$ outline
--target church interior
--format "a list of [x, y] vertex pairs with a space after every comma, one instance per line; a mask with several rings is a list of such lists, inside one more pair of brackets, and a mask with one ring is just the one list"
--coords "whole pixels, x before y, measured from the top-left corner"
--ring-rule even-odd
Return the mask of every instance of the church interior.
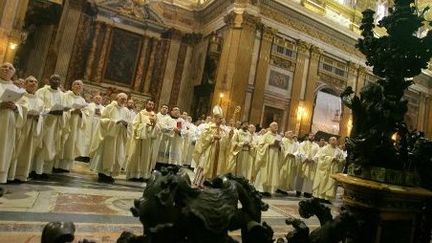
[[[155, 114], [164, 105], [178, 108], [196, 122], [214, 114], [215, 106], [220, 108], [226, 123], [247, 121], [259, 128], [271, 128], [274, 122], [278, 123], [277, 133], [291, 132], [299, 138], [309, 134], [324, 134], [322, 138], [336, 137], [340, 146], [349, 137], [358, 118], [341, 97], [348, 86], [352, 88], [353, 94], [363, 98], [362, 89], [381, 80], [365, 55], [358, 47], [358, 40], [362, 38], [364, 11], [370, 9], [374, 11], [374, 36], [379, 39], [389, 34], [385, 28], [378, 26], [380, 21], [391, 13], [395, 3], [410, 0], [0, 0], [0, 63], [12, 63], [16, 71], [13, 79], [32, 77], [38, 80], [39, 88], [50, 84], [53, 74], [60, 76], [60, 89], [72, 91], [77, 79], [82, 83], [82, 96], [89, 104], [95, 96], [101, 96], [101, 105], [108, 107], [122, 93], [134, 100], [136, 112], [147, 109], [148, 100], [153, 101]], [[130, 211], [135, 199], [142, 197], [147, 182], [130, 180], [123, 167], [113, 184], [101, 183], [89, 162], [78, 158], [66, 173], [49, 174], [49, 179], [37, 178], [26, 182], [0, 184], [4, 194], [0, 198], [0, 242], [41, 242], [43, 228], [50, 221], [70, 221], [74, 223], [75, 242], [85, 239], [95, 242], [116, 242], [124, 230], [142, 235], [142, 223]], [[412, 83], [402, 94], [407, 108], [402, 116], [407, 128], [412, 131], [422, 131], [425, 139], [432, 139], [432, 60], [415, 76], [404, 79]], [[282, 237], [297, 227], [286, 224], [286, 219], [304, 217], [299, 211], [299, 202], [310, 197], [306, 193], [299, 197], [294, 189], [262, 199], [270, 207], [259, 216], [272, 227], [274, 239]], [[372, 242], [386, 242], [387, 226], [400, 231], [396, 235], [404, 242], [417, 242], [414, 235], [420, 235], [414, 226], [407, 226], [408, 215], [401, 216], [404, 209], [393, 210], [396, 205], [386, 207], [388, 222], [382, 224], [378, 231], [381, 239]], [[346, 179], [336, 179], [335, 196], [328, 205], [331, 215], [337, 217], [347, 200], [359, 200], [356, 189], [348, 190]], [[432, 38], [432, 0], [414, 0], [415, 9], [424, 16], [422, 24], [414, 35], [419, 38]], [[431, 202], [432, 192], [420, 187], [408, 193], [416, 203], [426, 198]], [[311, 230], [320, 227], [321, 219], [311, 217], [303, 220]], [[228, 234], [238, 241], [242, 241], [242, 231], [234, 230]], [[185, 171], [193, 179], [196, 171], [189, 165]], [[373, 190], [381, 190], [383, 185], [369, 184]], [[410, 200], [394, 197], [401, 205]], [[398, 193], [396, 189], [390, 187], [383, 190]], [[432, 214], [429, 207], [429, 223]]]

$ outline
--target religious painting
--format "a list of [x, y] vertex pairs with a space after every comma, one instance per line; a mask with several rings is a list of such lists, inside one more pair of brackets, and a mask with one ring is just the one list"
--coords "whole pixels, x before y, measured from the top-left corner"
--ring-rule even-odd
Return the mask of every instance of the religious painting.
[[107, 64], [106, 66], [104, 79], [110, 82], [114, 82], [127, 85], [132, 85], [136, 70], [138, 60], [140, 52], [142, 36], [123, 30], [115, 28], [113, 31], [112, 36], [111, 44], [109, 52]]
[[270, 123], [275, 122], [276, 122], [279, 124], [279, 128], [283, 128], [282, 124], [284, 116], [284, 110], [273, 107], [268, 106], [264, 106], [264, 110], [263, 119], [262, 125], [264, 128], [269, 127]]
[[277, 67], [273, 66], [269, 66], [267, 77], [266, 89], [272, 92], [280, 94], [286, 97], [289, 97], [291, 93], [291, 89], [292, 83], [293, 73], [284, 69]]

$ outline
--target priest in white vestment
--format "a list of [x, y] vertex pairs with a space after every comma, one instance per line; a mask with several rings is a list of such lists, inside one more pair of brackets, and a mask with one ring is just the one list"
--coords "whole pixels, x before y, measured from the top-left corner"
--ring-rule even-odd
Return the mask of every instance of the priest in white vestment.
[[196, 131], [197, 127], [192, 123], [192, 117], [188, 116], [186, 112], [183, 113], [184, 116], [186, 132], [184, 134], [184, 142], [182, 158], [182, 165], [188, 166], [191, 167], [195, 167], [195, 164], [192, 165], [192, 156], [194, 148], [196, 141]]
[[69, 172], [71, 169], [75, 158], [85, 155], [84, 154], [85, 137], [89, 135], [84, 133], [88, 117], [88, 113], [85, 109], [87, 104], [81, 94], [83, 90], [83, 82], [80, 80], [76, 80], [72, 83], [71, 90], [66, 92], [64, 96], [64, 102], [66, 107], [71, 109], [65, 113], [66, 118], [66, 122], [63, 139], [65, 141], [63, 146], [61, 159], [56, 161], [53, 170], [55, 172]]
[[[24, 122], [24, 116], [22, 106], [18, 104], [16, 99], [10, 98], [12, 100], [6, 100], [7, 96], [3, 101], [2, 96], [7, 92], [16, 93], [25, 93], [25, 91], [12, 83], [11, 79], [15, 72], [15, 69], [11, 63], [5, 63], [0, 66], [0, 127], [1, 125], [0, 134], [0, 183], [6, 183], [10, 166], [14, 156], [17, 134], [17, 128], [20, 128]], [[15, 97], [18, 99], [21, 97]]]
[[175, 125], [175, 123], [171, 117], [168, 113], [168, 105], [163, 104], [160, 109], [156, 116], [158, 129], [159, 129], [160, 133], [158, 136], [155, 147], [155, 160], [154, 164], [156, 169], [159, 170], [161, 166], [167, 163], [169, 156], [168, 145], [170, 137], [173, 132]]
[[330, 177], [332, 175], [341, 172], [342, 170], [345, 158], [344, 154], [342, 150], [338, 148], [336, 136], [329, 139], [329, 144], [326, 145], [319, 150], [315, 157], [317, 162], [317, 166], [316, 173], [313, 185], [313, 196], [325, 200], [330, 200], [335, 199], [336, 193], [336, 181]]
[[102, 113], [97, 137], [91, 147], [90, 155], [91, 159], [91, 168], [98, 173], [98, 177], [99, 182], [110, 183], [114, 183], [114, 177], [120, 174], [121, 165], [126, 158], [126, 143], [130, 136], [128, 127], [131, 125], [127, 121], [129, 117], [128, 110], [125, 106], [127, 102], [127, 95], [124, 93], [119, 93], [116, 98], [116, 100], [107, 105]]
[[278, 189], [279, 185], [279, 173], [281, 166], [281, 160], [282, 156], [281, 149], [281, 142], [282, 138], [277, 133], [278, 129], [278, 125], [275, 121], [270, 124], [270, 131], [269, 131], [263, 135], [258, 145], [257, 150], [255, 169], [257, 173], [256, 179], [254, 183], [257, 190], [263, 192], [265, 196], [270, 196]]
[[299, 166], [297, 173], [296, 182], [295, 188], [297, 197], [298, 195], [299, 197], [302, 191], [305, 197], [312, 197], [312, 191], [313, 181], [315, 177], [316, 169], [316, 163], [315, 156], [319, 149], [319, 145], [314, 142], [314, 133], [309, 133], [307, 140], [303, 141], [299, 146], [298, 152]]
[[294, 135], [292, 131], [286, 131], [282, 140], [282, 146], [281, 144], [282, 152], [282, 166], [280, 172], [280, 189], [284, 191], [289, 191], [294, 190], [295, 182], [296, 174], [297, 176], [298, 166], [296, 156], [299, 145], [293, 138]]
[[38, 82], [36, 78], [32, 76], [30, 76], [25, 79], [24, 85], [26, 93], [20, 100], [18, 103], [24, 107], [25, 113], [25, 122], [21, 130], [20, 136], [18, 140], [14, 162], [9, 169], [9, 173], [8, 180], [22, 182], [27, 181], [29, 176], [32, 164], [34, 159], [36, 148], [40, 146], [42, 134], [43, 122], [42, 113], [44, 109], [42, 100], [35, 95], [35, 93], [38, 87]]
[[36, 95], [44, 102], [44, 111], [45, 115], [41, 147], [37, 149], [36, 154], [35, 163], [33, 163], [31, 176], [36, 179], [47, 179], [47, 174], [51, 174], [55, 161], [60, 160], [64, 142], [63, 140], [65, 131], [66, 117], [64, 114], [68, 109], [65, 105], [64, 100], [64, 94], [59, 87], [61, 79], [59, 75], [53, 74], [49, 80], [49, 84], [36, 91]]
[[127, 163], [126, 170], [126, 179], [133, 181], [144, 182], [144, 180], [150, 178], [153, 168], [154, 154], [155, 145], [158, 131], [157, 124], [156, 115], [153, 110], [154, 108], [154, 102], [150, 100], [146, 102], [146, 108], [139, 112], [135, 117], [132, 124], [133, 128], [133, 131]]
[[187, 131], [185, 124], [185, 120], [180, 117], [180, 108], [177, 106], [173, 106], [170, 114], [171, 116], [171, 123], [172, 123], [171, 127], [174, 127], [171, 133], [169, 138], [167, 147], [168, 155], [168, 164], [179, 165], [181, 166], [182, 164], [183, 147], [185, 139], [185, 134]]
[[234, 171], [235, 175], [244, 177], [250, 181], [252, 179], [253, 169], [253, 165], [255, 158], [256, 153], [255, 151], [255, 147], [253, 144], [253, 134], [249, 131], [249, 127], [248, 122], [242, 122], [240, 128], [233, 136], [231, 140], [231, 146], [229, 160], [229, 166], [233, 166], [233, 169], [229, 169], [230, 171]]
[[89, 116], [87, 120], [87, 123], [85, 129], [85, 135], [86, 133], [84, 144], [85, 144], [84, 149], [84, 153], [83, 157], [89, 157], [90, 147], [94, 140], [96, 135], [96, 132], [98, 128], [100, 121], [101, 113], [103, 112], [104, 108], [102, 104], [102, 97], [99, 95], [95, 95], [92, 100], [93, 100], [86, 108], [86, 110]]

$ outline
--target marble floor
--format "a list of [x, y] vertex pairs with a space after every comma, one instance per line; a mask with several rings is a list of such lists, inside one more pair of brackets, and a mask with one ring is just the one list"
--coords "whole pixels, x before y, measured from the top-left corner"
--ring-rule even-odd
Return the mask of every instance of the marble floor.
[[[1, 185], [5, 191], [4, 196], [0, 198], [0, 242], [30, 243], [39, 242], [43, 226], [49, 221], [73, 221], [76, 226], [75, 243], [84, 238], [100, 242], [115, 242], [121, 232], [128, 231], [139, 234], [143, 231], [138, 219], [132, 216], [129, 209], [133, 205], [133, 200], [140, 197], [145, 187], [145, 183], [138, 183], [126, 181], [124, 176], [119, 176], [113, 185], [98, 183], [96, 174], [90, 171], [86, 163], [76, 162], [70, 174], [52, 174], [49, 180], [39, 181], [35, 180], [22, 184], [13, 184]], [[272, 226], [276, 237], [281, 237], [292, 229], [284, 224], [286, 217], [298, 217], [298, 203], [301, 199], [294, 196], [275, 195], [265, 200], [270, 206], [269, 210], [263, 213], [263, 220]], [[314, 228], [319, 225], [318, 218], [314, 217], [305, 221], [310, 228]], [[331, 207], [333, 214], [337, 214], [340, 199], [337, 199]], [[230, 232], [236, 239], [241, 232]]]

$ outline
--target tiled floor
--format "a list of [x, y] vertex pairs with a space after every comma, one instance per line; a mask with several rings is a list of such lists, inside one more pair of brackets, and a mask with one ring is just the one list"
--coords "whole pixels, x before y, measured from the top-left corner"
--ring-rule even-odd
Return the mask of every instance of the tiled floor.
[[[101, 184], [96, 181], [97, 176], [88, 170], [87, 164], [76, 162], [71, 173], [52, 175], [49, 181], [32, 181], [28, 183], [17, 185], [4, 185], [5, 194], [0, 200], [0, 242], [39, 242], [43, 226], [49, 221], [73, 221], [76, 226], [76, 242], [84, 238], [91, 239], [97, 242], [115, 242], [122, 231], [128, 231], [139, 234], [143, 231], [138, 219], [132, 216], [129, 209], [132, 205], [133, 200], [140, 197], [146, 183], [137, 183], [126, 181], [123, 176], [118, 177], [114, 185]], [[263, 220], [272, 226], [276, 237], [281, 237], [292, 229], [283, 222], [288, 217], [299, 217], [297, 205], [300, 199], [293, 196], [284, 196], [276, 195], [271, 198], [265, 200], [270, 206], [269, 210], [263, 213]], [[320, 222], [314, 217], [305, 221], [310, 228], [316, 228]], [[337, 214], [337, 206], [332, 206], [332, 213]], [[239, 232], [232, 232], [232, 236], [239, 236]], [[338, 201], [333, 203], [338, 206]]]

